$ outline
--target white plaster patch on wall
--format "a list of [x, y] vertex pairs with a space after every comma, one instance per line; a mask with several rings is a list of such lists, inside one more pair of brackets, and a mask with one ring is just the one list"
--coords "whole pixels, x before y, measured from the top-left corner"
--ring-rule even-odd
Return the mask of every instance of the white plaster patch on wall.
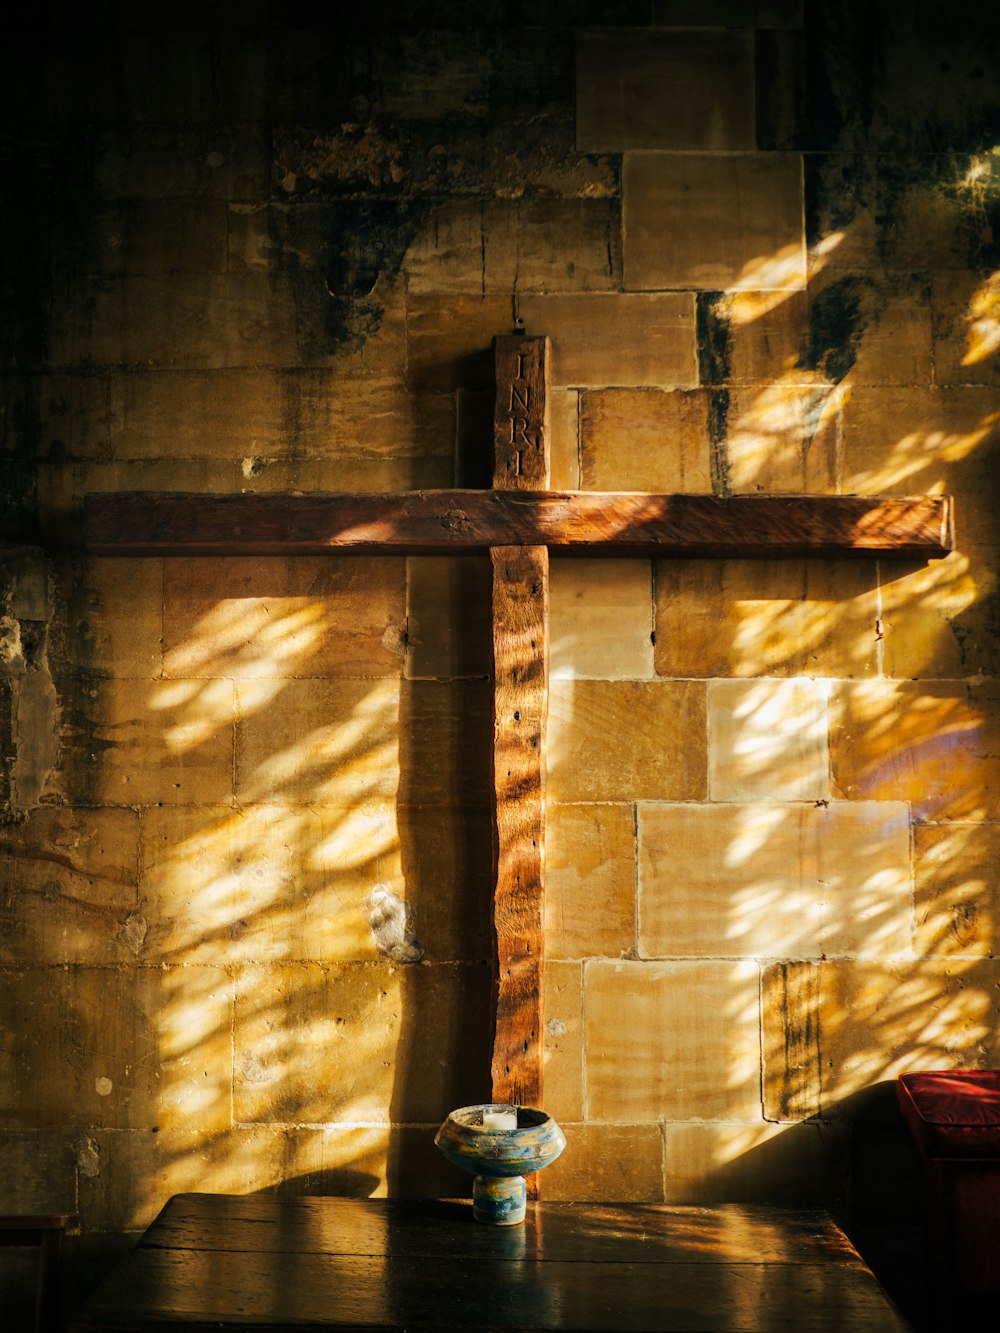
[[95, 1090], [99, 1096], [104, 1097], [109, 1096], [113, 1089], [113, 1084], [112, 1080], [104, 1076], [95, 1079]]
[[366, 917], [375, 945], [379, 952], [399, 963], [418, 963], [424, 957], [424, 951], [415, 934], [411, 910], [406, 903], [395, 895], [386, 886], [377, 886], [366, 900]]
[[96, 1141], [88, 1137], [84, 1137], [77, 1143], [75, 1151], [76, 1164], [80, 1174], [88, 1178], [95, 1178], [99, 1176], [101, 1171], [100, 1150]]

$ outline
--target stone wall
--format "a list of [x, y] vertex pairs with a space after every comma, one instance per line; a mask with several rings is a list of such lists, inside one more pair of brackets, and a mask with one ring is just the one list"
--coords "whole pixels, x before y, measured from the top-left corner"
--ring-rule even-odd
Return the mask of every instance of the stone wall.
[[1000, 308], [998, 26], [980, 5], [812, 5], [800, 0], [535, 0], [531, 5], [203, 3], [160, 10], [110, 3], [40, 8], [4, 46], [4, 546], [0, 641], [0, 748], [3, 754], [0, 1120], [4, 1207], [79, 1207], [78, 1290], [176, 1190], [426, 1194], [464, 1189], [429, 1144], [447, 1109], [487, 1096], [490, 1036], [488, 571], [479, 559], [96, 559], [80, 549], [81, 496], [104, 490], [386, 490], [480, 482], [489, 473], [491, 339], [517, 317], [553, 342], [553, 485], [705, 493], [955, 493], [959, 549], [943, 561], [552, 561], [546, 1098], [571, 1144], [543, 1179], [546, 1197], [821, 1202], [864, 1238], [910, 1223], [919, 1197], [913, 1159], [892, 1109], [891, 1079], [906, 1068], [996, 1064], [1000, 712], [995, 514]]

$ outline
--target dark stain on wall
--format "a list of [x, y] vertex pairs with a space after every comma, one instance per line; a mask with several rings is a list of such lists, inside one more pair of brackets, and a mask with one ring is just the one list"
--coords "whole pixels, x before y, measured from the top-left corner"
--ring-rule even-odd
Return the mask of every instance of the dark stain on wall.
[[854, 365], [861, 340], [866, 330], [877, 320], [884, 303], [884, 297], [874, 282], [867, 277], [845, 276], [832, 283], [810, 301], [807, 343], [798, 361], [799, 369], [816, 371], [835, 383], [840, 382]]

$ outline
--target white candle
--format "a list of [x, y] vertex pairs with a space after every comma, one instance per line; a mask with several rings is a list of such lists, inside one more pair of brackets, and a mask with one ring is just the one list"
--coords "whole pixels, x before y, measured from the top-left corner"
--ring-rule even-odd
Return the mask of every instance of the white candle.
[[517, 1113], [513, 1110], [488, 1110], [483, 1112], [483, 1127], [488, 1130], [495, 1131], [502, 1131], [517, 1129]]

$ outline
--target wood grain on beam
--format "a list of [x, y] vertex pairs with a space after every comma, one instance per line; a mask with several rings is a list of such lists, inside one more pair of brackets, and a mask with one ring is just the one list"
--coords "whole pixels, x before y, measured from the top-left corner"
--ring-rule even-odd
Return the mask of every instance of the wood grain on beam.
[[849, 496], [724, 497], [635, 493], [557, 492], [513, 489], [420, 491], [398, 494], [89, 494], [85, 500], [85, 541], [91, 552], [108, 555], [428, 554], [481, 552], [493, 546], [548, 546], [565, 554], [709, 557], [877, 556], [922, 559], [946, 554], [954, 546], [951, 497], [881, 498]]
[[[490, 550], [492, 573], [494, 689], [494, 778], [496, 875], [494, 905], [497, 968], [492, 1083], [494, 1101], [543, 1106], [542, 1029], [544, 1006], [543, 941], [548, 599], [548, 549], [543, 545], [511, 545], [505, 535]], [[549, 480], [549, 443], [546, 375], [549, 350], [548, 339], [511, 336], [495, 338], [494, 488], [517, 497], [544, 492]], [[537, 1198], [538, 1178], [528, 1181], [531, 1195]]]

